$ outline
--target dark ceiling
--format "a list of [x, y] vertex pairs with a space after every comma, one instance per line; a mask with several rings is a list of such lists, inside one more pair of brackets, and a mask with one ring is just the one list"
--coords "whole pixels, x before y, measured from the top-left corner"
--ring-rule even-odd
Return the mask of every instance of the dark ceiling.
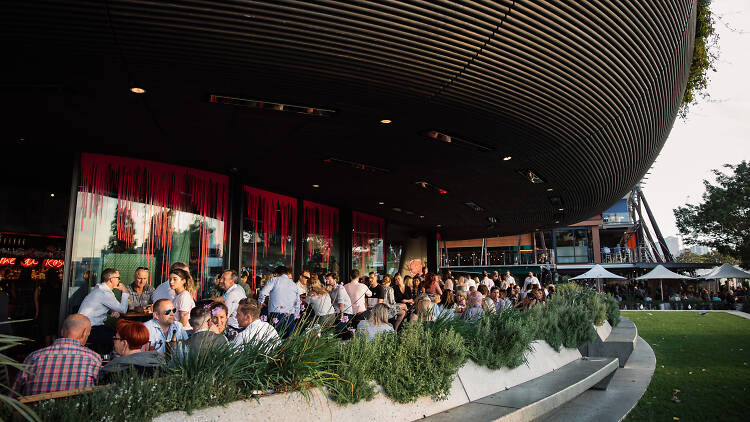
[[[5, 99], [2, 143], [18, 152], [5, 156], [18, 161], [23, 154], [77, 150], [138, 157], [228, 173], [236, 168], [249, 185], [303, 198], [365, 211], [423, 230], [439, 229], [446, 239], [526, 232], [558, 224], [574, 223], [602, 211], [631, 189], [649, 168], [669, 134], [685, 85], [692, 55], [695, 1], [496, 2], [270, 1], [65, 1], [3, 1], [0, 19], [4, 57], [2, 88]], [[319, 117], [209, 103], [211, 94], [330, 109], [334, 116]], [[423, 135], [431, 129], [471, 142], [440, 142]], [[518, 171], [531, 169], [544, 183], [533, 184]], [[416, 181], [426, 181], [448, 193], [416, 186]], [[129, 92], [132, 85], [147, 89], [143, 96]], [[464, 203], [474, 202], [483, 209], [475, 212]], [[336, 160], [364, 164], [364, 170]], [[69, 181], [69, 170], [59, 176]]]

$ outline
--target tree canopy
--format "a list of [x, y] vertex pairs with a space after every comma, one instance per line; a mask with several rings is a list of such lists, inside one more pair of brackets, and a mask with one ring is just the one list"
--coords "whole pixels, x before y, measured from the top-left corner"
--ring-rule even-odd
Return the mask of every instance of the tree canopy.
[[697, 254], [691, 251], [686, 250], [676, 257], [674, 261], [681, 263], [710, 263], [719, 264], [728, 263], [735, 266], [741, 262], [737, 259], [728, 255], [722, 254], [716, 251], [711, 251], [703, 255]]
[[697, 103], [698, 97], [705, 98], [710, 97], [707, 90], [709, 79], [709, 71], [716, 71], [715, 63], [719, 55], [718, 43], [719, 37], [714, 28], [715, 20], [710, 8], [711, 0], [698, 0], [697, 5], [697, 13], [693, 55], [687, 83], [678, 113], [681, 118], [686, 118], [690, 106]]
[[699, 205], [688, 204], [673, 210], [677, 222], [677, 226], [686, 244], [693, 245], [703, 245], [714, 248], [717, 252], [737, 259], [746, 267], [750, 266], [750, 164], [744, 160], [736, 165], [727, 164], [723, 167], [731, 171], [726, 173], [716, 169], [711, 171], [715, 177], [715, 182], [704, 180], [705, 191], [702, 197], [702, 201]]

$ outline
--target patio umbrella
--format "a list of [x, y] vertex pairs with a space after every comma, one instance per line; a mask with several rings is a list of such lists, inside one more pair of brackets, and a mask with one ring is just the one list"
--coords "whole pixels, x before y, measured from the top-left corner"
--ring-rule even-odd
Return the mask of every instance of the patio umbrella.
[[740, 269], [729, 264], [725, 263], [700, 278], [703, 279], [715, 279], [717, 283], [717, 291], [719, 287], [719, 279], [727, 278], [744, 279], [750, 279], [750, 273], [744, 271]]
[[663, 302], [663, 290], [662, 279], [692, 279], [691, 277], [685, 276], [671, 271], [666, 268], [662, 265], [657, 265], [656, 267], [646, 274], [642, 276], [636, 278], [636, 280], [649, 280], [656, 279], [660, 280], [660, 285], [661, 299]]
[[597, 264], [589, 270], [582, 274], [575, 277], [571, 278], [571, 280], [585, 279], [597, 279], [597, 284], [598, 290], [601, 291], [601, 288], [598, 280], [603, 279], [625, 279], [625, 277], [620, 276], [610, 272], [601, 266]]

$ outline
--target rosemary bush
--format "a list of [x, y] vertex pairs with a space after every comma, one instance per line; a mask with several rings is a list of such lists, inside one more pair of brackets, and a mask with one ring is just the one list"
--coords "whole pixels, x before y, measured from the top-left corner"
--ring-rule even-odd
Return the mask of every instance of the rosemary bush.
[[606, 308], [607, 320], [612, 327], [615, 327], [620, 321], [621, 317], [620, 313], [619, 304], [617, 300], [611, 294], [607, 294], [604, 298], [606, 304]]

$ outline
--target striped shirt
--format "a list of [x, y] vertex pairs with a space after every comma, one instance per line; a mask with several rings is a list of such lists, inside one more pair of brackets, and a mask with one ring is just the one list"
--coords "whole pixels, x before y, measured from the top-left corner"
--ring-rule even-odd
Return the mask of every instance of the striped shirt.
[[80, 341], [67, 338], [60, 338], [55, 340], [51, 346], [35, 351], [25, 359], [24, 364], [28, 365], [27, 372], [20, 372], [12, 389], [22, 395], [30, 395], [69, 390], [94, 386], [99, 375], [102, 365], [101, 357], [93, 351], [81, 345]]

